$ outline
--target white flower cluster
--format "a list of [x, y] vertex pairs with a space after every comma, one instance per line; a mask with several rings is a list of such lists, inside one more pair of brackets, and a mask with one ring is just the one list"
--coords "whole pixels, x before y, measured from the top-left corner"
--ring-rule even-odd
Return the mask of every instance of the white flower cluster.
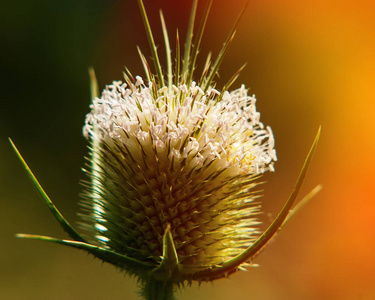
[[157, 98], [152, 93], [153, 89], [152, 82], [145, 86], [141, 77], [137, 76], [135, 85], [130, 86], [120, 81], [115, 81], [104, 90], [100, 99], [95, 99], [90, 107], [92, 112], [87, 115], [84, 131], [85, 138], [93, 138], [111, 145], [111, 140], [126, 147], [128, 152], [137, 161], [142, 161], [142, 153], [148, 155], [157, 155], [160, 163], [170, 165], [177, 164], [183, 160], [192, 168], [197, 168], [214, 160], [223, 168], [229, 168], [238, 174], [255, 174], [262, 173], [268, 170], [273, 171], [273, 161], [277, 160], [274, 148], [274, 139], [270, 127], [265, 128], [259, 119], [261, 114], [256, 111], [255, 97], [247, 95], [247, 91], [244, 86], [231, 92], [226, 92], [222, 95], [215, 89], [209, 88], [206, 93], [194, 82], [188, 87], [184, 84], [178, 87], [174, 86], [169, 90], [165, 87], [157, 91]]

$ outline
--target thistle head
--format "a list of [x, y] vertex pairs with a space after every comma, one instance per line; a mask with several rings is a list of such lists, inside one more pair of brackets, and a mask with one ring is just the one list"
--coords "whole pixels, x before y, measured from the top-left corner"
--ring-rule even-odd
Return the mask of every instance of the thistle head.
[[[256, 110], [255, 99], [244, 86], [228, 92], [229, 85], [222, 91], [216, 90], [208, 71], [204, 72], [198, 83], [192, 81], [195, 57], [187, 56], [188, 63], [180, 76], [164, 80], [161, 70], [153, 75], [144, 57], [140, 52], [146, 70], [146, 80], [139, 76], [133, 77], [129, 71], [124, 74], [126, 82], [116, 81], [106, 87], [99, 98], [94, 99], [83, 130], [91, 145], [87, 172], [90, 178], [85, 190], [83, 203], [86, 213], [82, 216], [92, 243], [139, 261], [149, 263], [157, 268], [163, 263], [166, 231], [171, 241], [172, 251], [175, 255], [175, 267], [181, 271], [174, 275], [173, 281], [184, 281], [203, 269], [221, 265], [239, 255], [254, 242], [258, 235], [258, 224], [259, 204], [254, 201], [257, 197], [255, 188], [257, 179], [264, 171], [273, 170], [273, 163], [276, 159], [272, 131], [260, 122], [260, 114]], [[166, 35], [165, 25], [162, 17], [163, 28]], [[180, 58], [176, 57], [177, 65]]]
[[256, 227], [259, 207], [254, 201], [255, 178], [267, 170], [273, 170], [273, 161], [276, 160], [272, 132], [259, 121], [259, 114], [255, 108], [255, 97], [247, 95], [247, 90], [243, 87], [222, 95], [211, 87], [205, 92], [193, 82], [189, 87], [185, 85], [173, 86], [170, 92], [164, 88], [157, 90], [157, 98], [152, 93], [153, 83], [144, 84], [139, 76], [134, 83], [114, 82], [105, 89], [100, 98], [95, 99], [87, 116], [84, 134], [91, 142], [90, 169], [88, 173], [91, 178], [85, 194], [85, 206], [89, 213], [84, 217], [90, 224], [91, 234], [96, 242], [117, 252], [139, 260], [159, 263], [162, 255], [164, 233], [169, 223], [180, 264], [197, 266], [217, 265], [237, 255], [252, 243], [257, 233]]
[[[89, 177], [84, 190], [81, 203], [84, 209], [82, 226], [86, 229], [86, 238], [76, 232], [59, 212], [42, 188], [15, 147], [17, 153], [42, 197], [65, 231], [72, 237], [71, 241], [40, 236], [22, 235], [18, 236], [51, 241], [81, 249], [138, 277], [145, 285], [144, 294], [147, 299], [170, 299], [173, 287], [184, 282], [214, 280], [235, 272], [255, 256], [291, 217], [290, 211], [301, 185], [319, 138], [319, 131], [291, 195], [281, 211], [272, 223], [261, 235], [258, 231], [260, 207], [256, 188], [260, 176], [267, 171], [272, 171], [276, 156], [272, 131], [261, 122], [254, 95], [250, 95], [244, 85], [237, 89], [230, 89], [242, 68], [235, 73], [221, 89], [216, 88], [214, 80], [224, 56], [234, 36], [237, 20], [216, 60], [211, 61], [211, 54], [207, 58], [201, 76], [195, 80], [194, 72], [199, 48], [212, 0], [208, 4], [194, 41], [193, 32], [197, 0], [194, 1], [184, 48], [184, 57], [180, 56], [180, 44], [178, 34], [176, 38], [175, 63], [172, 67], [171, 49], [165, 23], [161, 13], [161, 21], [167, 53], [166, 68], [162, 69], [142, 0], [138, 0], [151, 50], [154, 67], [153, 73], [144, 55], [139, 51], [146, 77], [134, 76], [126, 69], [123, 81], [115, 81], [98, 94], [95, 76], [91, 70], [93, 101], [82, 132], [91, 144], [86, 171]], [[316, 189], [306, 200], [318, 191]]]

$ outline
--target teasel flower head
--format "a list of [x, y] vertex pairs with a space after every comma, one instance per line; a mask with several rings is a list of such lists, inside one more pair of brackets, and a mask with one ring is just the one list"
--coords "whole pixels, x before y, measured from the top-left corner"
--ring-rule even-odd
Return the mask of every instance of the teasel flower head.
[[[237, 78], [242, 68], [231, 77], [221, 90], [216, 87], [214, 78], [234, 36], [237, 20], [216, 60], [211, 63], [211, 54], [207, 59], [201, 76], [195, 80], [194, 74], [197, 56], [209, 10], [212, 1], [208, 4], [194, 41], [193, 32], [197, 1], [194, 0], [184, 50], [184, 58], [180, 54], [180, 41], [177, 33], [175, 63], [172, 70], [171, 48], [163, 15], [160, 15], [167, 55], [166, 71], [161, 67], [153, 36], [142, 0], [138, 0], [151, 50], [155, 73], [151, 68], [142, 52], [138, 49], [145, 72], [145, 77], [133, 76], [127, 68], [124, 74], [124, 81], [114, 81], [99, 95], [94, 72], [90, 70], [93, 100], [83, 128], [84, 136], [91, 142], [86, 171], [89, 179], [86, 183], [81, 202], [83, 209], [81, 224], [86, 234], [82, 235], [75, 231], [52, 203], [17, 151], [31, 178], [54, 215], [73, 240], [63, 240], [40, 236], [24, 235], [18, 236], [51, 241], [82, 249], [138, 278], [143, 286], [143, 296], [147, 299], [172, 299], [174, 287], [195, 281], [210, 281], [227, 276], [252, 263], [253, 259], [275, 234], [292, 217], [291, 209], [316, 146], [319, 133], [308, 156], [294, 190], [280, 213], [263, 233], [258, 230], [260, 207], [258, 200], [257, 186], [262, 173], [273, 170], [276, 159], [273, 134], [270, 128], [264, 126], [256, 109], [256, 100], [243, 85], [239, 89], [230, 90], [231, 85]], [[316, 189], [305, 200], [316, 194]]]
[[193, 82], [189, 87], [185, 85], [173, 86], [170, 93], [164, 88], [157, 90], [158, 98], [152, 96], [153, 82], [146, 87], [138, 76], [135, 84], [115, 82], [106, 88], [99, 99], [94, 100], [91, 113], [87, 115], [84, 133], [92, 144], [89, 162], [91, 180], [88, 184], [85, 198], [86, 218], [91, 236], [103, 246], [139, 260], [159, 263], [162, 255], [164, 233], [169, 223], [179, 262], [193, 267], [218, 265], [242, 252], [245, 247], [252, 244], [257, 233], [255, 216], [259, 213], [259, 207], [254, 201], [255, 176], [273, 168], [272, 162], [276, 159], [272, 134], [269, 128], [264, 128], [255, 109], [255, 98], [247, 95], [247, 91], [243, 86], [232, 92], [226, 92], [219, 101], [220, 93], [210, 88], [205, 92]]

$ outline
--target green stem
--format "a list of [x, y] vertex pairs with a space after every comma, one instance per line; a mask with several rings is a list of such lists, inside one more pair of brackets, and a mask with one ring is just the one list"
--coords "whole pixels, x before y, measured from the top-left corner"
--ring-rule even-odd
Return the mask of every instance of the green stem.
[[145, 300], [177, 300], [174, 296], [174, 290], [173, 283], [169, 281], [160, 281], [150, 277], [145, 283], [142, 289], [142, 296], [143, 296]]

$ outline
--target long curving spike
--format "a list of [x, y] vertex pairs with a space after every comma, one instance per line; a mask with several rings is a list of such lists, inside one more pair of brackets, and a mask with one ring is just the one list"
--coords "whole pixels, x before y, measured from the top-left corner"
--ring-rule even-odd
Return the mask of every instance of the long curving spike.
[[105, 262], [107, 262], [121, 268], [135, 272], [135, 273], [140, 272], [147, 270], [152, 270], [156, 265], [152, 264], [139, 261], [129, 257], [125, 256], [104, 248], [87, 243], [75, 241], [59, 239], [46, 236], [25, 234], [17, 234], [16, 237], [21, 238], [32, 239], [50, 242], [61, 244], [86, 251]]
[[183, 66], [181, 75], [182, 75], [181, 79], [181, 83], [186, 83], [188, 69], [190, 62], [190, 53], [192, 45], [192, 40], [196, 13], [198, 0], [194, 0], [192, 6], [189, 22], [188, 29], [186, 37], [186, 39], [184, 47], [184, 53]]
[[172, 80], [173, 76], [172, 71], [172, 66], [171, 49], [169, 41], [169, 38], [165, 22], [163, 14], [161, 10], [160, 11], [160, 16], [163, 34], [164, 38], [166, 53], [167, 72], [168, 88], [169, 89], [171, 89], [172, 85]]
[[196, 66], [196, 62], [199, 51], [199, 49], [208, 17], [211, 7], [213, 0], [211, 0], [207, 5], [207, 6], [203, 14], [203, 17], [198, 30], [196, 39], [194, 41], [194, 45], [193, 52], [190, 58], [191, 61], [189, 61], [188, 72], [186, 78], [186, 84], [189, 86], [192, 80], [195, 66]]
[[225, 55], [227, 52], [229, 47], [233, 40], [234, 36], [235, 35], [237, 26], [246, 9], [249, 4], [249, 1], [247, 1], [244, 7], [237, 18], [226, 40], [223, 45], [222, 49], [221, 49], [219, 54], [216, 59], [211, 68], [211, 70], [205, 82], [204, 83], [203, 90], [206, 91], [211, 84], [214, 78], [217, 73]]
[[312, 146], [307, 156], [294, 188], [288, 200], [278, 215], [269, 227], [265, 231], [250, 247], [240, 254], [232, 259], [219, 266], [214, 267], [211, 269], [192, 274], [192, 278], [198, 280], [209, 280], [223, 277], [227, 272], [232, 273], [242, 264], [249, 261], [259, 253], [262, 249], [279, 230], [285, 223], [285, 220], [288, 220], [288, 216], [295, 200], [301, 187], [316, 148], [320, 137], [321, 128], [320, 126]]
[[164, 79], [159, 59], [157, 52], [157, 49], [153, 36], [149, 22], [145, 8], [142, 0], [138, 0], [138, 2], [146, 32], [150, 48], [154, 62], [154, 64], [158, 80], [158, 82], [160, 86], [158, 87], [164, 87]]
[[56, 207], [50, 199], [36, 178], [27, 164], [11, 139], [9, 137], [9, 140], [13, 148], [26, 171], [31, 180], [45, 203], [56, 219], [60, 224], [65, 232], [73, 239], [80, 242], [87, 242], [80, 234], [78, 234], [75, 230], [63, 216]]

